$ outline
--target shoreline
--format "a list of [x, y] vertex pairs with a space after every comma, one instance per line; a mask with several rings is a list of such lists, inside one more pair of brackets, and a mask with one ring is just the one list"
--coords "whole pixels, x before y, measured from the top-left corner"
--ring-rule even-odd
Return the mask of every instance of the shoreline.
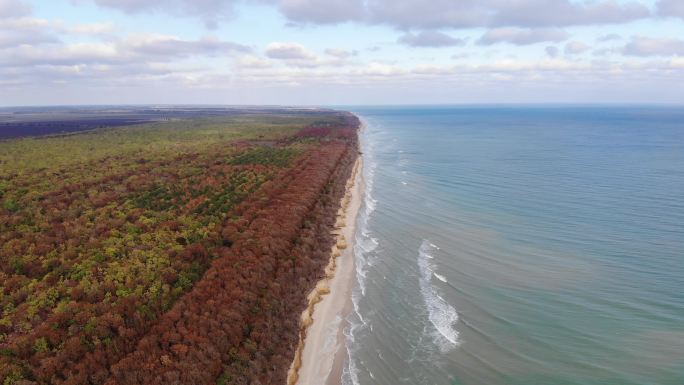
[[307, 297], [308, 306], [301, 315], [300, 341], [288, 374], [287, 385], [341, 385], [342, 370], [347, 354], [343, 331], [347, 323], [346, 318], [351, 310], [351, 293], [353, 286], [355, 271], [353, 244], [356, 228], [356, 220], [363, 198], [362, 155], [359, 155], [353, 167], [352, 174], [347, 182], [346, 191], [337, 214], [337, 221], [333, 232], [337, 237], [336, 244], [332, 247], [329, 262], [325, 270], [325, 277], [321, 279]]

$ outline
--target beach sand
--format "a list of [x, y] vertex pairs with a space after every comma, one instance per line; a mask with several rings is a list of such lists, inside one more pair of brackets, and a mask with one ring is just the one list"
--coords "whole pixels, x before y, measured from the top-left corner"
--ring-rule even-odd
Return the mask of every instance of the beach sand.
[[363, 197], [362, 161], [360, 156], [355, 164], [353, 173], [347, 185], [347, 191], [338, 215], [337, 228], [336, 232], [338, 240], [331, 252], [331, 260], [326, 270], [326, 278], [320, 281], [308, 298], [310, 305], [302, 316], [302, 326], [305, 337], [297, 352], [288, 377], [288, 385], [332, 385], [341, 383], [342, 369], [347, 357], [343, 331], [347, 323], [346, 318], [351, 310], [351, 294], [355, 273], [353, 247], [356, 219]]

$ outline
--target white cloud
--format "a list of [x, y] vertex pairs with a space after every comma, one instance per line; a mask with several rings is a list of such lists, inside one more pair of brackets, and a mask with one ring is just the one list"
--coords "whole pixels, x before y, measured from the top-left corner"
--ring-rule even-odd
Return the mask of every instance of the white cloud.
[[324, 24], [333, 24], [348, 21], [358, 21], [363, 19], [365, 10], [362, 1], [358, 0], [279, 0], [278, 5], [280, 10], [288, 19], [294, 22]]
[[173, 36], [150, 34], [132, 34], [123, 39], [108, 40], [94, 43], [63, 43], [59, 41], [50, 41], [43, 44], [29, 44], [25, 42], [17, 45], [5, 46], [0, 45], [0, 65], [11, 66], [39, 66], [52, 65], [56, 66], [105, 64], [112, 65], [124, 65], [172, 62], [179, 59], [197, 56], [230, 56], [251, 51], [246, 46], [209, 37], [197, 40], [184, 40]]
[[407, 74], [407, 70], [404, 69], [398, 66], [382, 63], [376, 62], [372, 62], [365, 66], [361, 69], [355, 70], [351, 73], [354, 75], [361, 75], [373, 77], [393, 77]]
[[137, 53], [145, 56], [164, 57], [185, 57], [197, 55], [216, 56], [230, 54], [236, 52], [246, 52], [251, 51], [249, 47], [239, 44], [218, 39], [214, 37], [207, 37], [197, 40], [185, 40], [172, 36], [152, 34], [144, 34], [142, 35], [133, 35], [120, 43], [122, 50]]
[[62, 39], [62, 35], [83, 35], [89, 37], [94, 37], [108, 35], [112, 34], [115, 30], [114, 24], [108, 23], [80, 24], [70, 25], [60, 22], [30, 17], [21, 17], [17, 18], [10, 18], [0, 19], [0, 48], [4, 48], [22, 45], [36, 45], [52, 43], [59, 43]]
[[66, 66], [122, 62], [126, 59], [120, 55], [117, 49], [114, 45], [103, 43], [76, 43], [78, 44], [60, 45], [52, 45], [45, 47], [40, 47], [25, 45], [3, 50], [0, 56], [0, 63], [9, 66], [38, 66], [42, 65], [53, 66]]
[[554, 46], [547, 46], [545, 49], [546, 54], [551, 57], [554, 58], [558, 56], [559, 52], [558, 48]]
[[[468, 60], [448, 60], [449, 52], [422, 51], [399, 47], [391, 42], [371, 39], [336, 48], [314, 51], [296, 42], [273, 42], [257, 52], [245, 45], [212, 36], [202, 38], [145, 33], [128, 34], [121, 26], [105, 23], [72, 24], [61, 21], [33, 18], [29, 7], [17, 0], [0, 0], [0, 87], [13, 87], [6, 94], [42, 90], [56, 100], [63, 92], [51, 92], [55, 85], [75, 90], [76, 97], [87, 97], [82, 87], [128, 87], [127, 95], [147, 93], [164, 100], [167, 94], [156, 90], [168, 87], [185, 90], [174, 94], [189, 95], [198, 90], [224, 90], [229, 87], [238, 92], [217, 92], [213, 95], [238, 95], [277, 84], [288, 103], [298, 94], [293, 89], [322, 98], [334, 98], [329, 86], [338, 85], [356, 90], [357, 95], [398, 98], [402, 92], [431, 96], [429, 91], [448, 93], [450, 89], [478, 92], [483, 84], [492, 86], [489, 98], [500, 95], [500, 82], [505, 81], [507, 86], [544, 87], [584, 84], [589, 89], [599, 83], [609, 89], [624, 84], [647, 87], [657, 84], [673, 89], [684, 80], [684, 64], [677, 55], [684, 55], [684, 40], [636, 37], [628, 41], [616, 35], [600, 35], [611, 29], [600, 28], [593, 38], [587, 37], [583, 28], [581, 37], [594, 46], [593, 58], [578, 55], [593, 49], [584, 43], [569, 40], [572, 25], [620, 23], [645, 17], [644, 8], [631, 0], [431, 0], [428, 7], [423, 0], [221, 0], [73, 0], [83, 2], [96, 2], [103, 6], [129, 12], [153, 12], [196, 18], [210, 25], [227, 20], [235, 14], [235, 4], [257, 3], [277, 8], [291, 21], [315, 35], [312, 25], [351, 22], [367, 25], [381, 25], [402, 30], [398, 42], [413, 47], [444, 47], [464, 45], [466, 41], [456, 29], [471, 26], [486, 29], [478, 42], [482, 45], [502, 44], [495, 47], [468, 47], [452, 58]], [[676, 3], [663, 0], [659, 5], [660, 15], [667, 9], [671, 17], [677, 14]], [[522, 46], [545, 43], [520, 49], [503, 44]], [[651, 58], [633, 58], [628, 56], [655, 56]], [[377, 27], [370, 27], [367, 33], [372, 34]], [[274, 99], [258, 99], [259, 104]]]
[[654, 38], [638, 36], [632, 38], [630, 42], [624, 46], [622, 54], [634, 56], [667, 56], [684, 55], [684, 40], [669, 38]]
[[684, 1], [680, 0], [659, 0], [657, 4], [657, 10], [659, 15], [667, 17], [675, 17], [684, 19]]
[[[401, 29], [427, 29], [516, 26], [521, 27], [562, 27], [566, 26], [622, 23], [650, 17], [650, 10], [639, 1], [631, 0], [618, 1], [612, 0], [579, 1], [569, 0], [521, 0], [513, 1], [491, 0], [431, 0], [428, 4], [423, 0], [251, 0], [258, 3], [270, 4], [278, 9], [291, 22], [303, 24], [334, 24], [347, 21], [369, 24], [385, 24]], [[198, 17], [211, 27], [234, 16], [237, 0], [79, 0], [93, 2], [101, 6], [114, 8], [127, 12], [165, 12], [173, 15]], [[677, 0], [663, 0], [668, 4]]]
[[597, 40], [597, 41], [602, 42], [614, 41], [618, 40], [622, 40], [622, 38], [620, 35], [616, 34], [608, 34], [606, 35], [600, 36]]
[[555, 42], [565, 41], [570, 35], [561, 29], [553, 28], [527, 29], [508, 27], [506, 28], [498, 28], [489, 30], [478, 40], [478, 44], [483, 45], [490, 45], [498, 43], [508, 43], [516, 45], [529, 45], [537, 43], [550, 41]]
[[316, 59], [316, 55], [308, 50], [301, 44], [289, 42], [274, 42], [267, 45], [265, 52], [266, 56], [273, 59], [288, 60], [297, 60], [312, 61]]
[[27, 16], [31, 14], [31, 7], [25, 3], [19, 0], [0, 0], [0, 19], [10, 18], [14, 18]]
[[259, 69], [272, 68], [273, 64], [268, 60], [264, 59], [252, 54], [245, 54], [247, 55], [242, 55], [238, 57], [236, 63], [240, 68], [251, 69]]
[[117, 30], [113, 23], [107, 22], [102, 23], [81, 24], [72, 26], [67, 26], [63, 28], [65, 32], [73, 34], [90, 35], [90, 36], [97, 35], [106, 35], [114, 33]]
[[[651, 101], [680, 100], [684, 94], [672, 85], [684, 82], [684, 64], [679, 60], [621, 63], [606, 61], [581, 62], [567, 59], [527, 60], [505, 59], [482, 64], [437, 64], [427, 63], [410, 66], [376, 62], [341, 68], [318, 67], [314, 68], [279, 66], [256, 68], [241, 68], [237, 74], [233, 68], [196, 69], [172, 65], [106, 65], [44, 66], [34, 69], [0, 67], [0, 84], [8, 89], [8, 93], [0, 95], [0, 104], [15, 104], [28, 101], [34, 104], [56, 99], [54, 93], [35, 93], [45, 84], [53, 88], [59, 86], [59, 102], [83, 101], [82, 86], [95, 86], [102, 91], [88, 97], [91, 103], [120, 103], [121, 96], [134, 103], [200, 103], [210, 101], [224, 103], [298, 103], [316, 104], [361, 102], [366, 103], [466, 102], [531, 102], [616, 101]], [[500, 93], [503, 82], [507, 88], [507, 93]], [[618, 95], [607, 100], [606, 95]]]
[[25, 17], [12, 19], [10, 18], [4, 19], [0, 19], [0, 48], [12, 47], [27, 44], [34, 45], [48, 43], [55, 43], [60, 41], [59, 36], [52, 30], [49, 22], [45, 20], [36, 19]]
[[335, 48], [330, 48], [325, 50], [325, 54], [340, 59], [346, 59], [358, 55], [358, 51], [355, 50], [351, 51], [343, 49]]
[[349, 59], [357, 55], [359, 52], [339, 49], [329, 49], [325, 50], [325, 55], [319, 55], [309, 50], [301, 44], [293, 42], [273, 42], [268, 45], [264, 52], [265, 56], [286, 66], [298, 68], [337, 67], [345, 66], [352, 63]]
[[449, 35], [435, 31], [425, 31], [415, 34], [410, 32], [399, 37], [398, 42], [409, 46], [418, 47], [443, 47], [460, 46], [465, 45], [466, 41], [463, 39], [455, 38]]
[[568, 42], [565, 46], [564, 51], [566, 55], [574, 55], [581, 54], [591, 49], [590, 48], [589, 46], [581, 42], [575, 41], [570, 41], [572, 42]]
[[[512, 1], [490, 0], [431, 0], [428, 5], [424, 0], [366, 0], [363, 16], [355, 19], [357, 21], [391, 25], [402, 29], [417, 28], [422, 29], [508, 26], [531, 27], [558, 27], [574, 25], [586, 25], [610, 23], [620, 23], [650, 16], [650, 10], [638, 1], [630, 1], [599, 0], [588, 2], [580, 2], [568, 0], [522, 0]], [[304, 10], [307, 3], [313, 7], [323, 0], [298, 0]], [[360, 0], [349, 0], [355, 4], [365, 4]], [[325, 22], [313, 18], [311, 22]]]
[[217, 27], [218, 23], [231, 19], [234, 15], [234, 7], [237, 0], [89, 0], [100, 6], [117, 9], [128, 13], [151, 12], [162, 12], [177, 16], [187, 17], [187, 16], [200, 18], [209, 28], [213, 28]]

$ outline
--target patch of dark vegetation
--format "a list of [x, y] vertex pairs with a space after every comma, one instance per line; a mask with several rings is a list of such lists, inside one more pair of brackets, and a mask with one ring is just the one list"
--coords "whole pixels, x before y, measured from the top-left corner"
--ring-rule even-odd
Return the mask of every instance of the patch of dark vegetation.
[[152, 120], [131, 119], [127, 118], [117, 119], [113, 119], [73, 120], [51, 121], [4, 122], [0, 122], [0, 139], [34, 136], [57, 135], [90, 130], [101, 128], [124, 126], [147, 123]]
[[103, 128], [127, 126], [135, 124], [181, 120], [239, 116], [253, 116], [276, 117], [275, 121], [283, 117], [294, 116], [330, 116], [332, 111], [324, 109], [280, 108], [213, 107], [186, 107], [180, 106], [158, 107], [144, 107], [32, 107], [0, 108], [0, 139], [52, 135], [60, 135]]

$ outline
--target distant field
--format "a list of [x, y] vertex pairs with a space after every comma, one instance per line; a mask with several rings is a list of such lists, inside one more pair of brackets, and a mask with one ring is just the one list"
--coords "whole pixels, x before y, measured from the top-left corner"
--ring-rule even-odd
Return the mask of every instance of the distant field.
[[112, 107], [108, 108], [86, 107], [70, 107], [32, 108], [0, 108], [0, 139], [52, 135], [61, 135], [103, 128], [127, 126], [138, 124], [184, 120], [200, 118], [226, 118], [231, 117], [288, 114], [296, 114], [302, 116], [310, 115], [314, 116], [329, 113], [329, 111], [313, 109], [281, 109], [273, 108], [267, 109], [227, 107], [189, 107], [185, 108], [177, 107]]
[[329, 234], [346, 177], [356, 154], [356, 120], [351, 114], [332, 112], [296, 112], [284, 110], [201, 117], [100, 129], [76, 134], [0, 141], [0, 315], [0, 383], [126, 384], [149, 383], [164, 373], [188, 383], [213, 383], [219, 376], [224, 383], [243, 383], [259, 378], [264, 384], [284, 377], [298, 328], [297, 319], [310, 286], [321, 274], [332, 239]]
[[141, 124], [125, 127], [99, 129], [79, 134], [74, 137], [66, 135], [38, 138], [18, 138], [14, 140], [0, 141], [0, 171], [9, 172], [28, 169], [44, 168], [49, 169], [75, 163], [91, 161], [109, 156], [129, 157], [134, 156], [148, 157], [159, 155], [168, 155], [200, 150], [207, 146], [219, 145], [238, 140], [278, 140], [293, 134], [304, 127], [320, 120], [318, 116], [281, 114], [283, 115], [238, 115], [227, 117], [198, 118], [173, 121]]

